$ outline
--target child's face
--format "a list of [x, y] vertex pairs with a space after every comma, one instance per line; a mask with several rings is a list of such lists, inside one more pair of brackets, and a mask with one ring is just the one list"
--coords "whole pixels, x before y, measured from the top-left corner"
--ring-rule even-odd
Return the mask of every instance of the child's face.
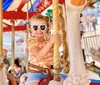
[[35, 19], [37, 20], [32, 20], [31, 23], [31, 32], [35, 37], [36, 38], [44, 38], [45, 35], [48, 29], [47, 24], [46, 26], [46, 21], [45, 20]]

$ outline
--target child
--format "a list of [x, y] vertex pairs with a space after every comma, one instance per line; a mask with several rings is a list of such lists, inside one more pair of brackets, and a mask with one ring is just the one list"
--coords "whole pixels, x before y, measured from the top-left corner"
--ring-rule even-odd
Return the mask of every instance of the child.
[[[27, 47], [29, 51], [29, 60], [30, 64], [34, 66], [34, 68], [29, 65], [28, 73], [28, 77], [27, 80], [26, 85], [38, 85], [41, 79], [43, 79], [46, 75], [41, 71], [41, 67], [44, 68], [50, 68], [51, 65], [53, 65], [53, 49], [52, 49], [55, 42], [61, 41], [60, 40], [60, 36], [58, 35], [52, 35], [49, 40], [47, 37], [48, 37], [47, 34], [49, 31], [49, 18], [46, 16], [38, 15], [36, 16], [31, 18], [30, 21], [30, 31], [31, 39], [29, 39], [27, 43]], [[54, 21], [59, 24], [59, 27], [61, 27], [60, 24], [61, 21], [59, 21], [59, 17]]]

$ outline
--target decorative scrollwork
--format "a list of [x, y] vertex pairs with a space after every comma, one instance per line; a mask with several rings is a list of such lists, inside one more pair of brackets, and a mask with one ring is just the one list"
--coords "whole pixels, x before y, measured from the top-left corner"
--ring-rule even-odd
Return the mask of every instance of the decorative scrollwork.
[[[67, 85], [89, 85], [90, 81], [89, 79], [88, 81], [88, 77], [89, 76], [85, 75], [82, 77], [81, 75], [77, 75], [73, 73], [74, 74], [70, 73], [72, 74], [69, 74], [68, 78], [65, 79], [64, 84], [65, 85], [66, 85], [67, 82]], [[87, 78], [87, 79], [86, 80], [86, 78]]]

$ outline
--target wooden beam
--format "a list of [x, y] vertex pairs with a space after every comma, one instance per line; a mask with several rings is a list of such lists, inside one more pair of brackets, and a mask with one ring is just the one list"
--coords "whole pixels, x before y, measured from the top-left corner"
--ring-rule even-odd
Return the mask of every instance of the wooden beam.
[[[26, 26], [15, 26], [15, 31], [25, 31], [26, 30]], [[3, 28], [3, 32], [10, 32], [12, 28], [10, 27], [12, 26]]]

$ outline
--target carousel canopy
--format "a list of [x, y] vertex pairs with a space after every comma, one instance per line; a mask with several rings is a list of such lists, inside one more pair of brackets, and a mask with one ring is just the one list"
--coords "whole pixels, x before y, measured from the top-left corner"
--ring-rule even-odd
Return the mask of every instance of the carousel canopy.
[[[52, 0], [3, 0], [3, 9], [2, 7], [3, 11], [3, 28], [7, 28], [2, 31], [6, 32], [11, 31], [11, 25], [12, 25], [11, 21], [14, 20], [15, 22], [15, 30], [26, 30], [26, 25], [25, 27], [27, 18], [26, 15], [27, 17], [27, 11], [28, 13], [28, 19], [33, 16], [37, 14], [41, 13], [50, 6], [51, 6], [52, 2]], [[64, 0], [59, 0], [59, 3], [62, 4], [64, 3]]]

